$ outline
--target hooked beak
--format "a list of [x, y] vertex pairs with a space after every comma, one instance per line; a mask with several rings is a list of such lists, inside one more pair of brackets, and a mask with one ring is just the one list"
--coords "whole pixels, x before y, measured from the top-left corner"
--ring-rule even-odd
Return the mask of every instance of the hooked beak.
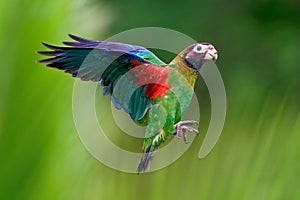
[[212, 60], [215, 61], [217, 60], [218, 56], [217, 52], [215, 52], [212, 56]]
[[218, 54], [216, 50], [212, 50], [214, 51], [208, 51], [204, 59], [205, 60], [211, 60], [216, 61], [218, 57]]

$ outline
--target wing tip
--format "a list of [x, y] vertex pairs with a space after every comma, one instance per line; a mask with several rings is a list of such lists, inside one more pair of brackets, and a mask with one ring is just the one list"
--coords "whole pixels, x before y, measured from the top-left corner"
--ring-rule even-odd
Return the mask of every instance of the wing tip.
[[90, 40], [77, 36], [73, 34], [69, 33], [68, 36], [72, 39], [79, 42], [86, 42], [90, 41]]
[[[51, 57], [53, 58], [41, 59], [43, 60], [38, 60], [38, 63], [43, 63], [41, 64], [48, 63], [46, 66], [49, 66], [47, 65], [55, 63], [65, 58], [61, 57]], [[50, 65], [49, 67], [51, 67]]]
[[59, 50], [59, 47], [57, 46], [51, 45], [44, 42], [41, 42], [42, 45], [49, 49], [54, 50]]

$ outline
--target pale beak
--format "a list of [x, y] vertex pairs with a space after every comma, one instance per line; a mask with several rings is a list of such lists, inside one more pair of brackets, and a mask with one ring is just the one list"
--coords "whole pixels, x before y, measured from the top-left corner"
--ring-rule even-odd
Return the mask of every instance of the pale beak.
[[213, 60], [216, 61], [218, 57], [218, 55], [216, 51], [213, 55]]
[[218, 54], [216, 50], [212, 51], [209, 51], [207, 52], [205, 57], [204, 60], [211, 60], [216, 61], [218, 57]]

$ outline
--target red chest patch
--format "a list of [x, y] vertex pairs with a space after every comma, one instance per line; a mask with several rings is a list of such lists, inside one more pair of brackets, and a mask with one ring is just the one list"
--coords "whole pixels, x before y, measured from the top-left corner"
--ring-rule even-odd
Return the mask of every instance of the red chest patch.
[[164, 96], [171, 87], [171, 85], [168, 85], [167, 82], [169, 71], [169, 67], [160, 67], [153, 65], [148, 64], [144, 65], [141, 65], [137, 66], [130, 70], [130, 73], [137, 79], [136, 82], [137, 86], [139, 86], [148, 85], [146, 90], [145, 92], [150, 99], [150, 100], [154, 100], [156, 98], [160, 98]]
[[146, 93], [150, 99], [150, 100], [154, 100], [156, 98], [162, 98], [167, 92], [171, 87], [170, 85], [164, 84], [166, 85], [154, 84], [149, 84], [145, 92], [146, 92]]

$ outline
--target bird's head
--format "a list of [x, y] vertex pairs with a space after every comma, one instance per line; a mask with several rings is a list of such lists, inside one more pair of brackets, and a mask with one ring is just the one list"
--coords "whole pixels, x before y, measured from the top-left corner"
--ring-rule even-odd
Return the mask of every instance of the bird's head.
[[192, 68], [197, 71], [199, 71], [204, 62], [208, 60], [212, 60], [216, 61], [218, 57], [218, 55], [217, 51], [214, 47], [214, 46], [208, 43], [197, 43], [188, 47], [184, 50], [182, 51], [180, 55], [184, 61], [188, 66], [188, 67]]

